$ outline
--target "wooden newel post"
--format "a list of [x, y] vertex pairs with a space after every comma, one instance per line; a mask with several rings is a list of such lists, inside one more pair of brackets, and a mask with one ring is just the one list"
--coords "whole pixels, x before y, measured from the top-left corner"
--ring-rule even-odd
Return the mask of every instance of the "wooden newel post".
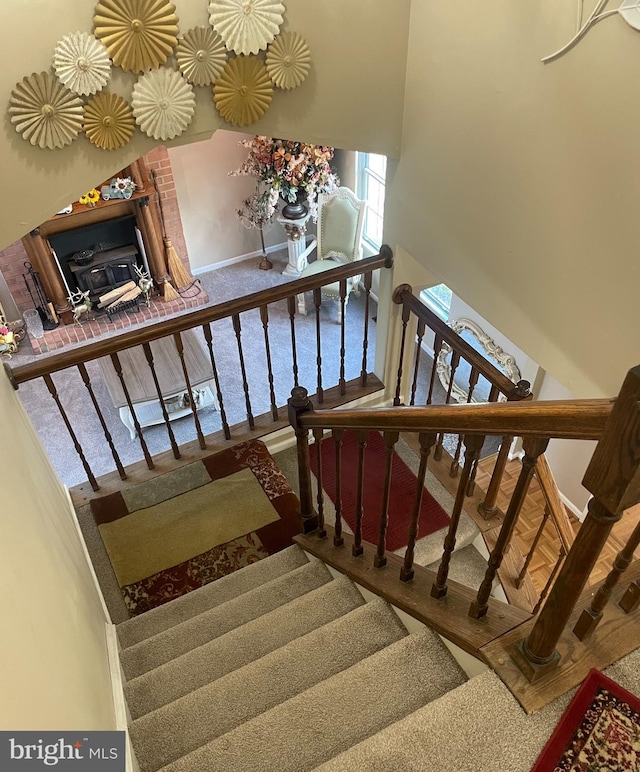
[[529, 636], [520, 642], [512, 652], [513, 658], [528, 679], [533, 681], [556, 666], [559, 656], [555, 648], [614, 524], [620, 519], [622, 512], [640, 500], [640, 365], [628, 372], [583, 480], [583, 484], [593, 495], [588, 508], [588, 513], [545, 604]]
[[318, 528], [318, 518], [313, 506], [312, 496], [311, 473], [308, 436], [308, 430], [301, 426], [299, 419], [304, 413], [313, 412], [313, 405], [305, 388], [299, 386], [292, 389], [291, 396], [288, 400], [288, 419], [295, 432], [297, 445], [297, 453], [300, 499], [300, 514], [302, 533], [310, 533]]

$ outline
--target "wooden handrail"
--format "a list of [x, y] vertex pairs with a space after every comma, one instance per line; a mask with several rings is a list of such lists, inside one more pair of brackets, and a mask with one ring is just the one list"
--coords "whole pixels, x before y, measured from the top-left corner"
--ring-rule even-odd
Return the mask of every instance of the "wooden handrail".
[[383, 267], [391, 268], [393, 259], [391, 249], [383, 244], [378, 255], [334, 268], [319, 275], [295, 280], [282, 285], [257, 292], [212, 306], [206, 306], [176, 317], [162, 319], [154, 323], [51, 356], [41, 358], [31, 363], [17, 367], [5, 366], [6, 371], [15, 388], [21, 383], [132, 347], [174, 334], [269, 304], [336, 282]]
[[564, 550], [568, 553], [574, 540], [574, 533], [565, 507], [561, 499], [559, 491], [552, 472], [544, 454], [539, 457], [536, 465], [535, 474], [537, 478], [551, 517], [556, 529]]
[[356, 409], [333, 411], [322, 410], [306, 413], [298, 419], [304, 428], [346, 428], [387, 431], [426, 432], [441, 432], [459, 434], [505, 435], [594, 440], [600, 437], [613, 408], [614, 399], [554, 401], [511, 403], [487, 403], [395, 408]]
[[438, 316], [421, 302], [410, 290], [408, 285], [400, 285], [394, 295], [394, 303], [403, 304], [456, 351], [473, 367], [477, 369], [490, 383], [498, 387], [503, 394], [508, 395], [514, 388], [514, 383], [501, 371], [466, 341]]

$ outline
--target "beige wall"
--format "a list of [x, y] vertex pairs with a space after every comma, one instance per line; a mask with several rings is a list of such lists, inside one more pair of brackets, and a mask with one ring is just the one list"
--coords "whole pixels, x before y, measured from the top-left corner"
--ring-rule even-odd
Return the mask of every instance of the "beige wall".
[[[262, 249], [258, 230], [244, 227], [235, 214], [242, 201], [255, 190], [256, 178], [243, 176], [230, 177], [229, 172], [238, 168], [247, 156], [248, 151], [238, 144], [240, 140], [251, 136], [220, 129], [208, 140], [172, 148], [169, 152], [191, 267], [196, 269]], [[275, 223], [265, 233], [265, 243], [267, 247], [285, 242], [286, 236], [282, 226]]]
[[0, 374], [0, 434], [2, 438], [2, 498], [0, 522], [0, 616], [3, 620], [0, 641], [0, 730], [114, 729], [115, 725], [105, 642], [105, 619], [68, 509], [66, 496], [22, 407], [7, 378]]
[[[358, 147], [398, 155], [400, 146], [410, 0], [395, 0], [391, 15], [386, 0], [367, 0], [366, 14], [358, 0], [327, 0], [313, 4], [303, 0], [287, 0], [286, 26], [307, 38], [313, 57], [313, 67], [305, 84], [292, 92], [276, 92], [269, 112], [250, 131], [348, 148]], [[122, 151], [108, 152], [96, 149], [82, 136], [68, 147], [54, 151], [41, 150], [20, 139], [5, 113], [0, 135], [3, 184], [0, 190], [0, 248], [5, 247], [86, 191], [153, 147], [154, 142], [139, 133]], [[77, 30], [91, 31], [94, 4], [81, 0], [66, 0], [62, 3], [39, 0], [26, 4], [13, 0], [0, 2], [0, 27], [3, 32], [3, 67], [0, 76], [0, 90], [7, 105], [12, 87], [27, 74], [49, 68], [55, 43], [65, 34]], [[174, 145], [207, 138], [218, 128], [227, 128], [215, 111], [210, 89], [197, 89], [197, 113], [190, 128]], [[197, 0], [180, 0], [176, 4], [182, 30], [207, 23], [207, 4]], [[110, 88], [125, 95], [131, 94], [132, 76], [117, 72]]]
[[539, 58], [556, 50], [573, 35], [576, 4], [550, 0], [531, 2], [461, 0], [454, 3], [412, 2], [402, 156], [388, 194], [386, 240], [399, 243], [578, 397], [616, 394], [627, 369], [639, 362], [637, 331], [640, 327], [637, 203], [640, 191], [640, 155], [634, 150], [640, 131], [640, 100], [636, 99], [627, 75], [640, 67], [640, 37], [617, 16], [603, 21], [568, 55], [551, 65], [542, 65]]

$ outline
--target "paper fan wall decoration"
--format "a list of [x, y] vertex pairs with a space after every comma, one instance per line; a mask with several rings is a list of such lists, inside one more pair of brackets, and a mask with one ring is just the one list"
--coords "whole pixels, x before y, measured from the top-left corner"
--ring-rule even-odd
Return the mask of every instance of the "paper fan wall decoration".
[[65, 36], [59, 41], [54, 50], [53, 64], [55, 72], [59, 80], [73, 92], [82, 95], [89, 95], [94, 94], [105, 86], [110, 78], [111, 64], [108, 53], [104, 45], [92, 35], [82, 32], [76, 32]]
[[12, 91], [9, 106], [10, 120], [18, 132], [33, 145], [50, 149], [59, 148], [69, 144], [77, 137], [82, 127], [83, 117], [83, 103], [80, 97], [74, 94], [47, 71], [26, 76]]
[[132, 106], [136, 122], [147, 135], [157, 140], [173, 139], [183, 133], [192, 120], [195, 110], [195, 95], [192, 87], [179, 72], [166, 68], [161, 68], [147, 73], [139, 78], [133, 89]]
[[84, 132], [91, 143], [102, 149], [109, 150], [121, 148], [130, 140], [135, 128], [135, 123], [131, 107], [121, 96], [114, 94], [100, 94], [90, 99], [85, 108]]
[[283, 89], [291, 89], [300, 85], [307, 77], [311, 64], [311, 55], [307, 44], [303, 37], [295, 32], [283, 32], [269, 45], [266, 56], [266, 65], [269, 76], [276, 86]]
[[156, 68], [165, 63], [177, 44], [178, 26], [178, 18], [175, 13], [175, 5], [165, 0], [100, 0], [95, 9], [94, 18], [95, 36], [103, 42], [115, 65], [127, 71], [138, 72]]
[[227, 59], [227, 53], [224, 43], [219, 35], [211, 27], [195, 27], [187, 32], [179, 41], [175, 55], [178, 66], [188, 81], [198, 86], [211, 85], [223, 71]]
[[255, 53], [266, 48], [268, 44], [274, 40], [283, 22], [284, 5], [276, 0], [212, 0], [209, 4], [210, 23], [220, 35], [228, 49], [238, 54], [246, 54]]
[[253, 123], [265, 114], [271, 104], [273, 93], [272, 84], [265, 66], [259, 59], [240, 55], [228, 62], [223, 73], [216, 82], [213, 89], [215, 105], [224, 120], [234, 125], [243, 126]]

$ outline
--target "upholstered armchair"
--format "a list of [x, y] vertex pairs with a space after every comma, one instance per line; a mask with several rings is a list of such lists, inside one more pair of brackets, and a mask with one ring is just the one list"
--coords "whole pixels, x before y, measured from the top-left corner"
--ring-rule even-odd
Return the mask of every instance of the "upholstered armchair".
[[[337, 266], [361, 259], [362, 255], [361, 243], [364, 224], [366, 202], [358, 199], [352, 191], [344, 186], [329, 194], [320, 194], [318, 198], [318, 216], [317, 241], [313, 241], [304, 252], [305, 258], [316, 250], [316, 260], [307, 264], [301, 274], [301, 278], [319, 275]], [[338, 281], [323, 286], [321, 292], [323, 296], [329, 299], [340, 301], [340, 287]], [[359, 275], [347, 280], [347, 292], [345, 300], [345, 311], [350, 292], [358, 293]], [[298, 309], [300, 313], [306, 314], [305, 294], [298, 294]], [[338, 319], [341, 323], [342, 306], [339, 302], [338, 311]]]

